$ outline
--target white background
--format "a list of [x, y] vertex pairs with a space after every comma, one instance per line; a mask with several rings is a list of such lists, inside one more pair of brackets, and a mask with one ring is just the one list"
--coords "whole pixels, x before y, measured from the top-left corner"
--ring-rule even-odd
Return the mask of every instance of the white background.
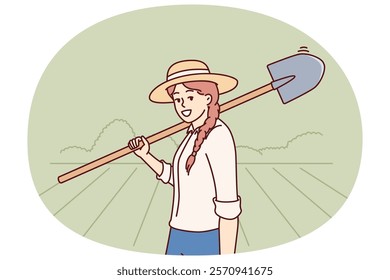
[[[389, 143], [388, 128], [390, 91], [387, 86], [389, 71], [389, 49], [388, 28], [390, 24], [385, 1], [263, 1], [111, 1], [72, 0], [64, 1], [15, 1], [0, 2], [0, 101], [1, 111], [0, 162], [1, 166], [0, 205], [0, 252], [1, 256], [0, 279], [110, 279], [129, 278], [116, 276], [116, 269], [121, 267], [168, 268], [199, 268], [206, 271], [211, 266], [274, 266], [274, 275], [264, 278], [275, 279], [390, 279], [390, 272], [387, 268], [390, 259], [389, 202]], [[41, 201], [32, 182], [28, 162], [27, 139], [29, 111], [36, 86], [43, 72], [52, 58], [69, 40], [82, 31], [100, 21], [125, 12], [146, 7], [185, 3], [190, 4], [211, 4], [241, 8], [258, 12], [275, 18], [294, 26], [314, 39], [331, 54], [341, 67], [352, 85], [360, 107], [363, 125], [364, 144], [361, 168], [352, 194], [337, 215], [319, 229], [299, 240], [273, 248], [256, 252], [229, 256], [205, 257], [176, 257], [134, 253], [105, 246], [84, 238], [66, 228], [52, 216]], [[231, 277], [204, 276], [204, 279], [223, 279]], [[262, 277], [241, 276], [245, 279], [258, 279]], [[158, 279], [144, 276], [139, 278]]]

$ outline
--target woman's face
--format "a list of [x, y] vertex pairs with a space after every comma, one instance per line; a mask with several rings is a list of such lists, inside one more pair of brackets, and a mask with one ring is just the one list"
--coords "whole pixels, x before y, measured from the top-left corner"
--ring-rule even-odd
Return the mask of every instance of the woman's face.
[[176, 85], [172, 96], [176, 111], [179, 117], [185, 122], [190, 123], [197, 121], [199, 119], [207, 118], [208, 105], [211, 101], [211, 95], [203, 95], [199, 94], [196, 90], [188, 89], [182, 84]]

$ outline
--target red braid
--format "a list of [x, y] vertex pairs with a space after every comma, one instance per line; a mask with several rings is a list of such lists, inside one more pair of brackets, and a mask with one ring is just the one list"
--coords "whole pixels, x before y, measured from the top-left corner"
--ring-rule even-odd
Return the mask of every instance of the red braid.
[[[208, 134], [215, 125], [220, 113], [220, 107], [218, 103], [219, 98], [219, 94], [217, 86], [215, 83], [206, 81], [197, 81], [193, 82], [187, 82], [182, 84], [189, 89], [196, 90], [199, 94], [204, 95], [211, 95], [211, 101], [208, 106], [208, 113], [207, 118], [202, 126], [199, 127], [199, 131], [196, 139], [194, 144], [193, 151], [186, 161], [186, 169], [187, 173], [189, 173], [195, 161], [197, 152], [199, 151], [202, 145]], [[171, 87], [167, 89], [167, 90], [170, 95], [174, 92], [174, 86]]]

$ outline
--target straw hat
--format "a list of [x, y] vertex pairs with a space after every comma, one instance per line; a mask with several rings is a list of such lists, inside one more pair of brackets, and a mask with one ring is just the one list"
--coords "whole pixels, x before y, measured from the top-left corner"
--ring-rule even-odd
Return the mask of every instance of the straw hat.
[[238, 82], [235, 78], [224, 74], [211, 73], [208, 67], [204, 62], [197, 60], [185, 60], [177, 62], [170, 66], [167, 73], [166, 81], [162, 83], [152, 90], [149, 96], [150, 100], [157, 103], [171, 103], [172, 101], [166, 90], [168, 88], [173, 85], [187, 82], [196, 81], [210, 81], [216, 83], [220, 94], [228, 92], [232, 90], [237, 86]]

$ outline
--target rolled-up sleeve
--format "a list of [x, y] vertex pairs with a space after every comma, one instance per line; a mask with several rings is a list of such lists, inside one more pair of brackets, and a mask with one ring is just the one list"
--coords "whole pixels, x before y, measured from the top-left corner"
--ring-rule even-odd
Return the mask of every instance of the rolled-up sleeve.
[[241, 206], [241, 199], [239, 195], [237, 201], [220, 201], [216, 200], [216, 198], [213, 199], [215, 206], [215, 213], [220, 217], [226, 219], [234, 219], [240, 215], [242, 211]]
[[220, 127], [217, 127], [211, 132], [207, 141], [207, 155], [215, 185], [216, 196], [213, 200], [215, 205], [215, 213], [220, 217], [228, 219], [233, 219], [239, 216], [241, 212], [241, 200], [238, 195], [237, 184], [237, 165], [235, 144], [230, 130], [225, 125]]
[[163, 170], [161, 174], [156, 176], [156, 178], [160, 180], [164, 183], [166, 184], [168, 183], [172, 185], [173, 185], [172, 167], [171, 165], [167, 163], [163, 160], [161, 160], [161, 162], [163, 165]]

